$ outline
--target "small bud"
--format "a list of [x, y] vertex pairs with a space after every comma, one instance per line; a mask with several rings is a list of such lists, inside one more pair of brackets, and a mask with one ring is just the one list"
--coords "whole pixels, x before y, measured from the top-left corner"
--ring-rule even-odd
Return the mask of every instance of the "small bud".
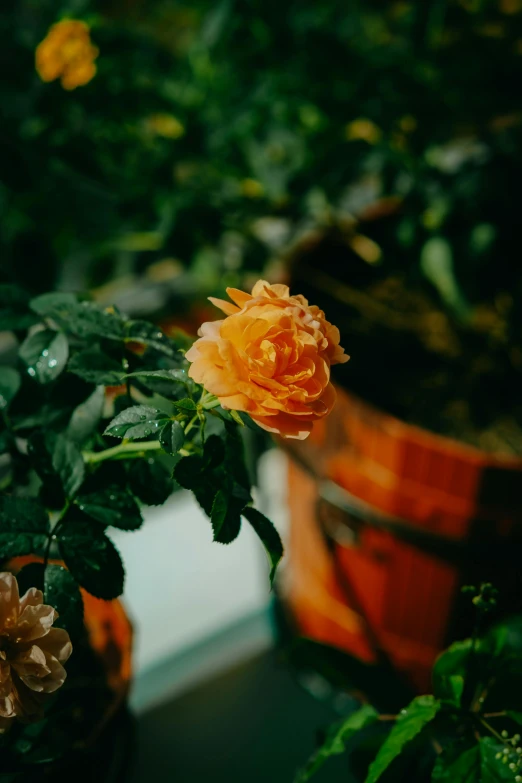
[[501, 735], [505, 740], [509, 736], [507, 731], [505, 730], [503, 730], [501, 734]]

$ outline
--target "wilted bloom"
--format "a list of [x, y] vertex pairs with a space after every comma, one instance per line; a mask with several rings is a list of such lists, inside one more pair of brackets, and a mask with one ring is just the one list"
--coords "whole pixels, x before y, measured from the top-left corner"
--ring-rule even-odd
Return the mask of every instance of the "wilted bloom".
[[20, 599], [17, 580], [12, 573], [2, 572], [0, 576], [0, 732], [7, 730], [12, 719], [34, 720], [42, 716], [45, 695], [56, 691], [65, 682], [66, 672], [62, 665], [71, 656], [72, 646], [67, 631], [51, 627], [59, 615], [53, 608], [43, 603], [43, 593], [32, 587]]
[[186, 357], [192, 364], [188, 374], [219, 400], [223, 408], [247, 412], [263, 429], [292, 438], [305, 439], [310, 432], [314, 421], [328, 414], [335, 403], [335, 391], [330, 381], [330, 366], [349, 360], [339, 344], [339, 330], [326, 320], [324, 313], [316, 306], [311, 306], [303, 296], [291, 296], [286, 285], [271, 285], [262, 280], [256, 283], [251, 295], [235, 289], [226, 289], [234, 303], [211, 298], [212, 302], [229, 316], [223, 320], [204, 323], [199, 330], [200, 337], [188, 351]]
[[59, 78], [63, 87], [68, 90], [87, 84], [94, 76], [96, 72], [96, 66], [94, 62], [100, 51], [91, 43], [89, 26], [85, 23], [77, 20], [64, 20], [53, 25], [45, 38], [36, 49], [36, 69], [42, 81], [49, 82]]

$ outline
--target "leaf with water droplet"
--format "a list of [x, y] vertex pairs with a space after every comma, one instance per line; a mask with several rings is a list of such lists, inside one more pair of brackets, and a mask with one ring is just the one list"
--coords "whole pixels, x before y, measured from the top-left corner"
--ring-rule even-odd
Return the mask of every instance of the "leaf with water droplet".
[[76, 581], [90, 593], [99, 598], [110, 600], [118, 597], [123, 592], [124, 580], [124, 570], [120, 555], [112, 542], [106, 535], [101, 527], [94, 525], [89, 521], [70, 519], [58, 535], [58, 543], [60, 552], [67, 567]]
[[185, 436], [183, 426], [177, 421], [169, 421], [163, 428], [160, 435], [160, 442], [163, 448], [168, 454], [173, 455], [177, 454], [184, 444]]
[[128, 490], [122, 490], [117, 487], [110, 487], [105, 490], [81, 496], [76, 500], [76, 504], [82, 512], [105, 525], [114, 527], [124, 530], [135, 530], [141, 527], [143, 521], [140, 509], [133, 495]]
[[9, 367], [2, 367], [0, 370], [0, 410], [5, 410], [9, 405], [19, 390], [21, 383], [21, 377], [16, 369]]
[[44, 385], [56, 379], [64, 368], [67, 362], [69, 352], [67, 339], [64, 333], [48, 329], [43, 329], [29, 335], [20, 347], [19, 353], [22, 360], [26, 365], [28, 374]]
[[126, 408], [112, 420], [106, 429], [104, 434], [120, 438], [137, 439], [144, 438], [159, 432], [169, 419], [168, 414], [155, 408], [142, 405], [137, 405]]

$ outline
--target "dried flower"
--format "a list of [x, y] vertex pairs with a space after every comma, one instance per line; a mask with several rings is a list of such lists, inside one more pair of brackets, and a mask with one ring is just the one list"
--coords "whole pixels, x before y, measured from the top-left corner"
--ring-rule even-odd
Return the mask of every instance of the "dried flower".
[[32, 587], [20, 599], [17, 580], [12, 573], [2, 572], [0, 576], [0, 732], [6, 731], [13, 719], [35, 720], [42, 716], [45, 694], [55, 692], [65, 682], [66, 672], [62, 665], [71, 656], [72, 646], [66, 630], [51, 627], [58, 616], [53, 608], [43, 603], [43, 593]]
[[310, 306], [304, 296], [290, 296], [288, 287], [280, 284], [271, 285], [261, 280], [254, 285], [251, 295], [235, 289], [226, 289], [234, 303], [210, 298], [228, 317], [220, 321], [204, 323], [199, 331], [200, 337], [185, 355], [192, 364], [189, 375], [219, 399], [223, 408], [247, 412], [263, 429], [291, 438], [305, 439], [310, 432], [314, 421], [328, 414], [335, 403], [335, 391], [330, 381], [330, 366], [349, 360], [339, 344], [339, 330], [327, 321], [323, 312], [316, 306]]
[[94, 62], [98, 55], [99, 51], [92, 43], [90, 37], [90, 29], [86, 23], [76, 20], [64, 20], [53, 25], [45, 38], [36, 49], [36, 69], [42, 81], [49, 82], [59, 78], [64, 89], [71, 90], [88, 83], [94, 76], [96, 72], [96, 66]]

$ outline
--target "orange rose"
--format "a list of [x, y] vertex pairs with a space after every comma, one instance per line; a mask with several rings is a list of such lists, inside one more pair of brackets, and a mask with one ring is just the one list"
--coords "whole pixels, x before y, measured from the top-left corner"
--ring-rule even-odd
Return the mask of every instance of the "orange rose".
[[192, 364], [188, 375], [218, 398], [223, 408], [247, 412], [261, 428], [289, 438], [305, 439], [310, 432], [314, 421], [329, 414], [335, 402], [335, 391], [330, 381], [330, 365], [346, 362], [349, 358], [339, 344], [339, 330], [327, 321], [323, 312], [316, 306], [310, 306], [303, 296], [291, 296], [286, 285], [271, 285], [262, 280], [256, 283], [251, 295], [235, 289], [226, 289], [234, 303], [211, 298], [212, 302], [228, 316], [223, 320], [204, 323], [198, 333], [200, 337], [185, 355]]

